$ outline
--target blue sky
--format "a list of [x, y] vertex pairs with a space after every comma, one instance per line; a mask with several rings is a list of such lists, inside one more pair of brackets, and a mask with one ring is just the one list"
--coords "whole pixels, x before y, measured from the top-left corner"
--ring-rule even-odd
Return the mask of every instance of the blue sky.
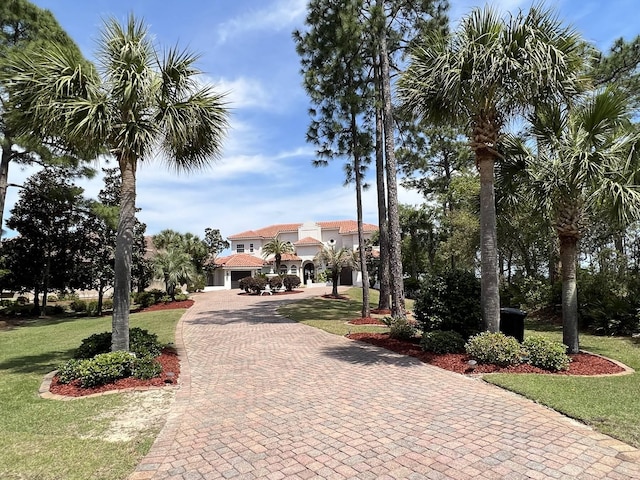
[[[147, 233], [153, 235], [166, 228], [203, 236], [205, 227], [219, 228], [224, 236], [277, 223], [348, 219], [355, 219], [355, 193], [352, 187], [343, 187], [343, 161], [337, 160], [329, 167], [315, 168], [311, 165], [314, 155], [313, 146], [305, 143], [309, 103], [301, 84], [299, 61], [291, 36], [292, 30], [303, 27], [307, 0], [183, 0], [179, 2], [162, 0], [96, 0], [84, 1], [54, 0], [31, 0], [38, 6], [49, 9], [90, 60], [93, 56], [103, 19], [112, 16], [123, 21], [130, 12], [145, 19], [159, 47], [179, 45], [202, 54], [198, 65], [205, 73], [205, 79], [227, 93], [232, 112], [231, 126], [221, 159], [206, 171], [179, 176], [167, 170], [161, 162], [148, 159], [141, 164], [137, 178], [139, 219], [147, 224]], [[560, 0], [546, 4], [554, 7], [563, 21], [572, 25], [601, 49], [607, 49], [620, 35], [630, 40], [640, 33], [639, 0]], [[451, 0], [450, 18], [453, 24], [473, 7], [485, 4], [470, 0]], [[377, 223], [375, 188], [364, 194], [364, 216], [366, 222]], [[532, 1], [500, 0], [491, 3], [501, 10], [515, 12], [530, 5]], [[9, 182], [20, 183], [32, 172], [12, 165]], [[400, 189], [400, 202], [418, 205], [421, 201], [417, 193]], [[94, 197], [103, 185], [100, 179], [82, 183], [88, 196]], [[7, 211], [17, 199], [16, 188], [9, 188]]]

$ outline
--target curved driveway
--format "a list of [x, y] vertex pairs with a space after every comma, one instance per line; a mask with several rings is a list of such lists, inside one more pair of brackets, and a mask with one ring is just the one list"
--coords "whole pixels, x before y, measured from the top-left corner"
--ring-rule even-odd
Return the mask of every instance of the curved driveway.
[[323, 293], [324, 289], [311, 289], [294, 296], [246, 296], [227, 291], [201, 294], [179, 323], [177, 339], [182, 355], [181, 385], [165, 427], [129, 480], [158, 479], [195, 480], [225, 478], [250, 479], [498, 479], [640, 479], [637, 450], [530, 401], [475, 379], [467, 378], [379, 348], [356, 342], [281, 318], [274, 312], [281, 303]]

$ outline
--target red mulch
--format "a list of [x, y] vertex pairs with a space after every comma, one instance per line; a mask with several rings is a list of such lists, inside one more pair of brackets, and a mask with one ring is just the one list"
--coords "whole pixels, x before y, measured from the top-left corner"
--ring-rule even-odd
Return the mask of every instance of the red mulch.
[[77, 380], [67, 384], [62, 384], [58, 383], [58, 379], [55, 375], [50, 386], [50, 392], [56, 394], [77, 397], [113, 390], [117, 390], [135, 387], [158, 387], [177, 383], [180, 371], [180, 366], [178, 356], [174, 349], [166, 347], [162, 352], [160, 356], [156, 358], [162, 366], [162, 373], [157, 377], [148, 380], [144, 380], [133, 378], [126, 378], [118, 380], [113, 383], [91, 388], [83, 388], [79, 386], [79, 381]]
[[159, 303], [145, 308], [140, 311], [144, 312], [157, 311], [162, 310], [179, 309], [183, 308], [188, 309], [194, 304], [194, 300], [186, 300], [182, 301], [179, 301], [163, 303]]
[[476, 365], [474, 369], [467, 363], [471, 358], [466, 354], [436, 354], [422, 351], [417, 338], [414, 342], [391, 339], [387, 333], [355, 333], [348, 335], [349, 338], [382, 347], [400, 354], [412, 356], [432, 365], [461, 374], [504, 373], [530, 373], [568, 375], [589, 375], [612, 374], [623, 372], [623, 368], [606, 359], [586, 353], [581, 353], [570, 355], [572, 360], [568, 370], [555, 372], [545, 370], [526, 364], [507, 367], [501, 367], [494, 365]]
[[378, 319], [370, 317], [365, 317], [367, 318], [358, 318], [350, 320], [348, 323], [354, 325], [385, 325], [383, 322]]

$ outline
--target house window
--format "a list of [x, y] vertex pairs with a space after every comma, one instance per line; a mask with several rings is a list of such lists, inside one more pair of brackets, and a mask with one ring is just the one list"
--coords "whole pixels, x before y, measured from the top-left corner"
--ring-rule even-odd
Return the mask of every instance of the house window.
[[292, 265], [290, 271], [291, 275], [297, 275], [297, 267], [294, 265]]
[[281, 265], [280, 270], [280, 275], [286, 275], [287, 273], [287, 266], [285, 265]]
[[244, 253], [245, 247], [244, 249], [244, 244], [237, 244], [237, 253]]
[[250, 244], [249, 245], [249, 252], [252, 253], [254, 252], [254, 244], [252, 243]]

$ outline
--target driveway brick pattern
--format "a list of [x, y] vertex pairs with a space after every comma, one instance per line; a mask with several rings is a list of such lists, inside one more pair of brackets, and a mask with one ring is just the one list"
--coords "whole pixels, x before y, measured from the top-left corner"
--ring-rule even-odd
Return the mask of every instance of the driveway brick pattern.
[[639, 479], [640, 473], [637, 450], [537, 404], [476, 379], [461, 376], [373, 346], [362, 344], [290, 321], [276, 314], [276, 307], [284, 302], [324, 293], [323, 289], [310, 289], [298, 295], [265, 297], [238, 295], [236, 291], [213, 292], [199, 295], [195, 304], [179, 322], [177, 339], [182, 359], [181, 384], [167, 422], [150, 451], [129, 480], [164, 479], [458, 479]]

